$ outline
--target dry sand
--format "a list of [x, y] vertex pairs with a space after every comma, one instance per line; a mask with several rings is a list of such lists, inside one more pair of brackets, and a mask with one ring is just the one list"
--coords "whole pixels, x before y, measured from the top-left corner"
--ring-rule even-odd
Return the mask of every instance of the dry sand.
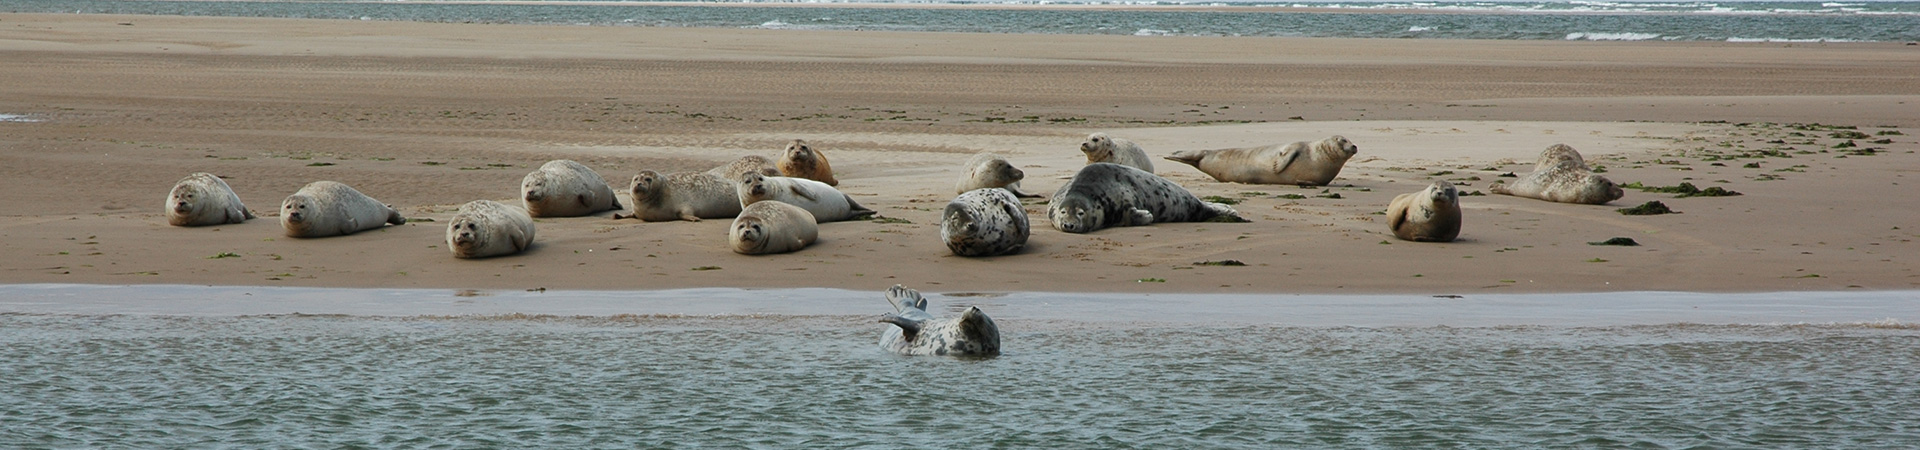
[[[656, 289], [713, 286], [878, 289], [897, 283], [937, 292], [996, 291], [1416, 293], [1916, 289], [1920, 199], [1907, 176], [1920, 171], [1920, 48], [1893, 43], [1822, 44], [1387, 40], [1067, 36], [486, 25], [229, 18], [0, 14], [0, 112], [33, 121], [0, 121], [0, 236], [6, 243], [0, 283], [194, 284], [481, 289]], [[563, 157], [589, 164], [621, 189], [637, 170], [701, 170], [745, 154], [771, 155], [793, 138], [808, 139], [830, 156], [846, 193], [900, 223], [853, 222], [822, 225], [820, 242], [796, 254], [750, 257], [727, 251], [724, 221], [646, 223], [603, 216], [540, 220], [536, 247], [525, 255], [473, 261], [452, 259], [442, 239], [447, 216], [474, 198], [514, 201], [519, 179], [544, 161]], [[1178, 150], [1260, 145], [1347, 135], [1362, 151], [1330, 189], [1224, 184], [1172, 161], [1158, 161], [1159, 173], [1200, 195], [1234, 198], [1251, 223], [1162, 224], [1073, 235], [1051, 230], [1039, 203], [1027, 205], [1036, 227], [1028, 248], [1018, 255], [973, 259], [950, 256], [936, 226], [962, 161], [977, 151], [1000, 152], [1028, 171], [1027, 189], [1048, 193], [1083, 163], [1076, 144], [1093, 130], [1133, 139], [1157, 157]], [[1571, 205], [1501, 196], [1465, 196], [1466, 225], [1459, 243], [1398, 242], [1378, 215], [1392, 197], [1444, 178], [1478, 192], [1507, 172], [1527, 172], [1537, 152], [1554, 143], [1572, 144], [1620, 184], [1720, 186], [1745, 196], [1682, 198], [1634, 190], [1609, 206]], [[346, 237], [304, 240], [283, 237], [276, 219], [278, 201], [307, 182], [325, 179], [348, 183], [422, 221]], [[161, 207], [172, 182], [195, 170], [220, 174], [262, 218], [242, 225], [183, 229], [166, 225]], [[1830, 129], [1794, 129], [1792, 123], [1852, 126], [1870, 136], [1845, 149]], [[1625, 217], [1614, 210], [1659, 199], [1683, 214]], [[1588, 246], [1611, 237], [1633, 237], [1640, 247]], [[1245, 262], [1243, 267], [1194, 266], [1221, 259]]]

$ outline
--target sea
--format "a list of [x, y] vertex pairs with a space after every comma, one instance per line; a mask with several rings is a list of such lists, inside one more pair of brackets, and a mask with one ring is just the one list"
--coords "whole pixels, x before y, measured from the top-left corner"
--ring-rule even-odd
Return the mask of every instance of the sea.
[[1718, 294], [1666, 292], [1562, 294], [1317, 295], [927, 292], [935, 316], [980, 306], [1000, 328], [1005, 353], [992, 358], [896, 357], [877, 345], [889, 307], [880, 290], [801, 289], [632, 291], [359, 289], [217, 286], [0, 285], [0, 449], [311, 448], [323, 449], [508, 448], [1807, 448], [1920, 449], [1920, 291], [1868, 291]]
[[1793, 2], [1757, 1], [1424, 1], [1344, 2], [1047, 0], [859, 1], [817, 0], [782, 2], [555, 1], [551, 0], [475, 1], [402, 0], [388, 1], [296, 0], [261, 1], [71, 0], [0, 0], [0, 12], [77, 13], [300, 18], [468, 23], [833, 30], [1165, 36], [1247, 36], [1424, 39], [1788, 42], [1920, 42], [1920, 1]]

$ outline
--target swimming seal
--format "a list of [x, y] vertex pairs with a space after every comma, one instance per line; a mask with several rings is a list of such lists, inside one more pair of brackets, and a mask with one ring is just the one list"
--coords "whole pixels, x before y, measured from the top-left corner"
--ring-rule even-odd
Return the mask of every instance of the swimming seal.
[[978, 308], [970, 306], [957, 317], [948, 319], [937, 319], [926, 311], [927, 301], [916, 291], [897, 284], [886, 293], [887, 299], [896, 309], [895, 313], [884, 315], [879, 322], [896, 325], [883, 333], [880, 342], [881, 347], [896, 354], [912, 356], [936, 355], [985, 357], [1000, 355], [1000, 337], [996, 324]]

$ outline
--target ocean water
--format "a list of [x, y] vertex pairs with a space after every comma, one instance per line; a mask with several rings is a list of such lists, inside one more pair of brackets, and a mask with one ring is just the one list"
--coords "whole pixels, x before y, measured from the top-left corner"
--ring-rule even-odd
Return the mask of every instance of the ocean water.
[[[723, 2], [727, 8], [668, 2], [564, 2], [310, 1], [34, 0], [0, 2], [0, 12], [147, 14], [572, 25], [914, 31], [1002, 33], [1399, 38], [1438, 39], [1623, 40], [1830, 42], [1920, 41], [1920, 1], [1810, 2], [1616, 2], [1604, 1], [1270, 2], [1013, 0], [1009, 1], [887, 1]], [[1148, 10], [943, 8], [879, 7], [873, 3], [993, 5], [1067, 4], [1107, 5], [1206, 6], [1210, 8], [1157, 8]], [[1286, 11], [1283, 7], [1321, 7], [1337, 13]], [[782, 3], [807, 3], [815, 7], [795, 8]]]
[[647, 292], [381, 290], [232, 287], [28, 285], [0, 287], [0, 448], [613, 448], [656, 447], [1005, 448], [1542, 448], [1913, 448], [1920, 445], [1920, 292], [1866, 292], [1738, 294], [1636, 293], [1553, 295], [1374, 296], [929, 293], [937, 316], [978, 304], [1000, 323], [1006, 354], [995, 358], [897, 357], [880, 351], [878, 316], [888, 308], [878, 291], [712, 289]]

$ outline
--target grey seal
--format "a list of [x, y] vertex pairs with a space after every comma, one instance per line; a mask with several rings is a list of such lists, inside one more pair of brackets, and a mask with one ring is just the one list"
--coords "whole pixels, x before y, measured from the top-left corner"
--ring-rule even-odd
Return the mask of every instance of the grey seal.
[[1126, 165], [1151, 173], [1155, 171], [1151, 160], [1140, 146], [1129, 140], [1111, 137], [1104, 133], [1092, 133], [1081, 143], [1080, 148], [1085, 155], [1089, 164], [1105, 162]]
[[165, 211], [169, 225], [189, 227], [240, 223], [256, 217], [243, 203], [227, 183], [219, 177], [205, 172], [191, 173], [177, 182], [169, 192]]
[[1000, 188], [982, 188], [962, 193], [946, 206], [941, 219], [941, 238], [953, 253], [960, 256], [992, 256], [1008, 254], [1018, 251], [1024, 246], [1030, 235], [1029, 219], [1019, 200], [1010, 191]]
[[535, 237], [535, 225], [530, 214], [520, 208], [489, 200], [477, 200], [462, 205], [451, 220], [446, 233], [447, 246], [456, 258], [482, 258], [520, 253], [530, 247]]
[[1563, 144], [1556, 144], [1543, 152], [1534, 172], [1519, 177], [1507, 183], [1495, 184], [1488, 187], [1491, 193], [1544, 200], [1553, 202], [1587, 204], [1604, 204], [1623, 197], [1624, 190], [1605, 177], [1594, 174], [1577, 151]]
[[307, 185], [284, 200], [281, 209], [280, 221], [288, 236], [306, 238], [344, 235], [382, 227], [388, 224], [399, 225], [406, 223], [406, 219], [396, 210], [344, 184], [332, 181], [317, 181]]
[[1017, 197], [1039, 198], [1044, 196], [1022, 192], [1019, 186], [1020, 181], [1024, 178], [1024, 172], [1010, 163], [1005, 157], [991, 153], [979, 153], [969, 158], [963, 167], [963, 172], [956, 184], [956, 195], [983, 188], [1004, 188]]
[[1051, 197], [1048, 214], [1054, 228], [1069, 233], [1087, 233], [1108, 227], [1146, 225], [1158, 222], [1183, 222], [1204, 221], [1215, 217], [1237, 215], [1232, 208], [1222, 204], [1202, 201], [1180, 186], [1156, 175], [1132, 167], [1109, 163], [1095, 163], [1084, 167]]
[[1389, 226], [1395, 236], [1403, 240], [1423, 242], [1451, 242], [1457, 238], [1462, 224], [1462, 216], [1457, 189], [1449, 181], [1439, 180], [1419, 192], [1398, 195], [1390, 203], [1387, 209]]
[[927, 302], [917, 291], [897, 285], [888, 290], [886, 296], [897, 312], [882, 316], [880, 322], [896, 325], [883, 333], [880, 342], [881, 347], [896, 354], [912, 356], [936, 355], [949, 356], [997, 356], [1000, 352], [1000, 338], [997, 325], [977, 307], [969, 307], [958, 317], [938, 320], [926, 311]]

